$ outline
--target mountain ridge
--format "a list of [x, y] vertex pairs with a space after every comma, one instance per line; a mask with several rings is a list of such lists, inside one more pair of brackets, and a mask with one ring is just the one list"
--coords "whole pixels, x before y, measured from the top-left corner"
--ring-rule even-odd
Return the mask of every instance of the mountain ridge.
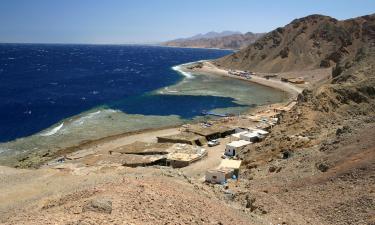
[[211, 32], [204, 34], [200, 34], [187, 38], [182, 38], [168, 41], [161, 44], [165, 46], [178, 47], [183, 47], [204, 48], [212, 48], [229, 49], [233, 49], [237, 50], [243, 48], [247, 46], [255, 41], [263, 35], [263, 33], [256, 33], [248, 32], [244, 34], [238, 32], [228, 31], [224, 31], [219, 33], [215, 32]]

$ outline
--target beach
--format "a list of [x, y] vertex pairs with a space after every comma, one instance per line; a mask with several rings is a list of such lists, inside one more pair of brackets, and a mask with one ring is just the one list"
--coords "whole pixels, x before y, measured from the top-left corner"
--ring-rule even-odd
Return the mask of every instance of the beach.
[[273, 79], [271, 78], [267, 79], [261, 76], [253, 75], [249, 78], [242, 77], [229, 74], [229, 70], [224, 70], [226, 69], [219, 68], [209, 61], [202, 61], [194, 63], [187, 64], [182, 67], [182, 71], [188, 72], [199, 73], [216, 76], [221, 76], [233, 78], [255, 83], [265, 86], [281, 90], [286, 92], [290, 94], [290, 99], [295, 99], [297, 95], [303, 91], [304, 87], [299, 87], [295, 85], [288, 83], [280, 81], [280, 79]]

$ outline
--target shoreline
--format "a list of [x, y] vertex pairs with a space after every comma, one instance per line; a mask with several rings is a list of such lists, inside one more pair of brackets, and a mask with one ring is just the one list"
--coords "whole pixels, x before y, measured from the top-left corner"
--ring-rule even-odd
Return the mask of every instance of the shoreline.
[[[145, 134], [160, 133], [172, 129], [179, 132], [181, 125], [186, 124], [186, 122], [174, 125], [169, 125], [132, 131], [128, 131], [121, 133], [105, 136], [95, 139], [88, 139], [75, 144], [52, 151], [48, 158], [43, 158], [43, 152], [30, 153], [35, 161], [31, 166], [25, 165], [24, 168], [39, 168], [48, 162], [72, 153], [78, 152], [82, 150], [95, 148], [100, 145], [105, 145], [123, 139], [130, 139], [138, 135]], [[262, 109], [269, 108], [273, 105], [288, 103], [294, 99], [297, 95], [296, 90], [292, 91], [290, 89], [280, 88], [278, 82], [273, 83], [269, 83], [269, 80], [259, 77], [259, 80], [254, 80], [240, 79], [246, 81], [247, 81], [272, 88], [280, 89], [289, 94], [286, 100], [278, 103], [266, 103], [247, 110], [244, 114], [247, 115], [254, 113]], [[195, 71], [187, 70], [187, 67], [199, 63], [210, 63], [206, 60], [202, 60], [193, 62], [177, 65], [172, 68], [183, 76], [185, 80], [190, 78], [184, 74], [188, 73], [194, 76], [194, 73], [203, 73], [203, 75], [211, 76], [215, 76], [217, 75], [227, 77], [231, 79], [239, 79], [239, 77], [226, 75], [225, 70], [216, 69], [207, 71]], [[201, 121], [194, 120], [187, 123], [198, 124]], [[15, 165], [19, 165], [21, 163], [21, 159], [14, 161]], [[215, 121], [219, 121], [221, 118], [209, 118], [209, 120]]]
[[[84, 141], [77, 145], [58, 150], [55, 157], [52, 160], [67, 154], [76, 153], [80, 151], [86, 151], [89, 149], [96, 148], [101, 145], [102, 146], [110, 144], [110, 142], [118, 141], [122, 139], [126, 139], [140, 135], [151, 134], [150, 138], [156, 138], [156, 135], [152, 136], [152, 133], [175, 132], [180, 131], [183, 124], [171, 126], [166, 126], [155, 128], [150, 128], [127, 132], [122, 133], [108, 136], [93, 140]], [[295, 101], [297, 96], [302, 90], [297, 88], [291, 84], [287, 84], [283, 82], [275, 80], [271, 81], [264, 78], [258, 77], [254, 80], [255, 79], [250, 80], [243, 78], [228, 75], [226, 71], [215, 67], [219, 72], [209, 71], [203, 72], [204, 75], [213, 76], [219, 75], [220, 76], [227, 77], [231, 79], [238, 79], [246, 81], [268, 87], [280, 90], [289, 94], [288, 98], [282, 102], [269, 104], [259, 105], [253, 108], [248, 109], [245, 114], [246, 115], [259, 113], [270, 109], [270, 107], [277, 105], [288, 105], [290, 102]], [[191, 71], [185, 67], [193, 65], [197, 63], [209, 63], [209, 60], [201, 60], [199, 61], [191, 62], [178, 65], [171, 67], [177, 72], [178, 72], [187, 79], [189, 79], [189, 77], [185, 75], [186, 72], [191, 74], [192, 77], [195, 73], [203, 73], [200, 71]], [[215, 121], [220, 121], [220, 118], [210, 118], [210, 120]], [[191, 121], [190, 124], [196, 124], [201, 123], [198, 121]], [[38, 166], [42, 166], [47, 163], [45, 162]], [[132, 142], [136, 141], [135, 138]], [[282, 86], [279, 86], [281, 82]]]
[[[268, 87], [280, 90], [289, 94], [288, 100], [296, 100], [296, 97], [305, 89], [296, 86], [289, 83], [283, 82], [282, 81], [270, 78], [268, 79], [255, 75], [251, 75], [251, 78], [249, 79], [242, 77], [228, 74], [228, 70], [221, 69], [212, 64], [209, 60], [203, 60], [185, 64], [180, 65], [183, 72], [196, 73], [213, 76], [219, 76], [246, 81]], [[197, 68], [191, 69], [186, 66], [189, 65], [195, 65], [199, 63], [203, 64], [201, 68]]]

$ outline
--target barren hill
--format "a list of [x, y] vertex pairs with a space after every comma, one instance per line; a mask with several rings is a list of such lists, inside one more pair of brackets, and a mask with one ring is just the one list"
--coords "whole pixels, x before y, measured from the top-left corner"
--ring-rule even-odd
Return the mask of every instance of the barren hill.
[[249, 32], [245, 34], [237, 33], [230, 33], [218, 36], [199, 36], [195, 38], [180, 39], [169, 41], [162, 44], [166, 46], [181, 47], [209, 48], [232, 49], [240, 49], [245, 47], [254, 42], [264, 34], [262, 33], [253, 33]]
[[[240, 153], [245, 165], [242, 176], [247, 178], [247, 198], [252, 197], [254, 202], [263, 206], [265, 211], [280, 213], [279, 209], [286, 209], [287, 213], [293, 212], [293, 216], [287, 217], [287, 224], [374, 224], [375, 197], [373, 189], [375, 182], [374, 176], [375, 166], [375, 64], [375, 15], [365, 16], [340, 22], [327, 16], [314, 15], [295, 20], [291, 24], [271, 32], [246, 49], [217, 61], [220, 65], [232, 68], [271, 72], [296, 71], [301, 74], [310, 69], [332, 66], [332, 76], [325, 84], [304, 91], [299, 95], [297, 106], [292, 110], [283, 114], [279, 125], [272, 129], [272, 135], [263, 142], [252, 146]], [[298, 222], [298, 215], [303, 215]]]
[[246, 48], [240, 51], [216, 61], [217, 65], [227, 68], [232, 68], [262, 72], [281, 72], [331, 67], [337, 63], [344, 61], [350, 62], [361, 56], [363, 50], [373, 44], [374, 38], [374, 14], [370, 15], [342, 21], [327, 16], [317, 15], [312, 15], [302, 18], [293, 20], [291, 23], [281, 28], [278, 28], [270, 32]]

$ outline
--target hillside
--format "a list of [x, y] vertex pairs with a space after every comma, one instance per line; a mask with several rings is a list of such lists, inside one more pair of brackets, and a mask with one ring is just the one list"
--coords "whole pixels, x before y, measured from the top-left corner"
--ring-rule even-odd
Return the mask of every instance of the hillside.
[[245, 47], [254, 42], [264, 34], [262, 33], [253, 33], [249, 32], [245, 34], [238, 33], [234, 32], [218, 33], [222, 35], [212, 35], [211, 32], [205, 35], [198, 35], [191, 38], [182, 39], [178, 39], [162, 43], [162, 45], [176, 47], [182, 47], [205, 48], [209, 48], [232, 49], [240, 49]]
[[248, 183], [241, 186], [247, 191], [238, 201], [246, 202], [250, 198], [255, 206], [264, 209], [270, 218], [283, 215], [283, 221], [288, 224], [374, 224], [375, 197], [373, 189], [375, 182], [374, 176], [375, 168], [375, 64], [375, 16], [371, 15], [343, 21], [338, 21], [330, 17], [314, 15], [293, 21], [291, 24], [268, 33], [266, 36], [244, 50], [219, 60], [215, 63], [232, 68], [271, 72], [298, 71], [303, 74], [304, 70], [332, 66], [332, 77], [324, 84], [304, 91], [298, 97], [297, 106], [292, 110], [283, 114], [279, 125], [272, 129], [272, 135], [263, 142], [254, 145], [242, 152], [240, 157], [244, 160], [244, 170], [242, 176]]
[[246, 48], [240, 51], [216, 61], [216, 65], [226, 68], [232, 68], [262, 72], [280, 72], [306, 70], [331, 67], [340, 62], [345, 61], [349, 63], [361, 56], [363, 49], [367, 48], [373, 43], [374, 37], [374, 14], [372, 15], [341, 21], [335, 19], [327, 16], [317, 15], [312, 15], [302, 18], [294, 20], [289, 24], [283, 27], [270, 32]]

